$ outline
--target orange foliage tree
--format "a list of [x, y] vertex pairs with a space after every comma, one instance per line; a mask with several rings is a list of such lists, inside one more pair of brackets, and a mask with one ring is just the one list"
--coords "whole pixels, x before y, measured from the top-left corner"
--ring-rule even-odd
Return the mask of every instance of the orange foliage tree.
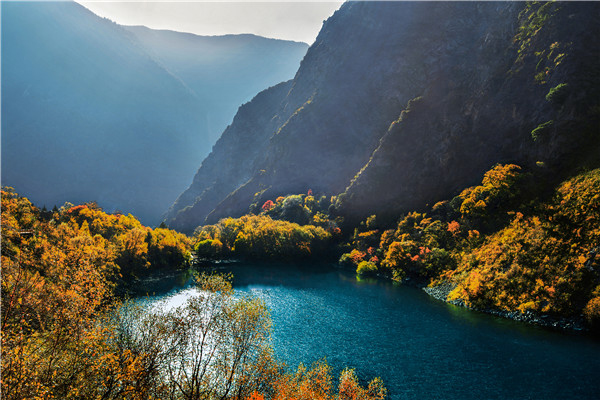
[[[105, 214], [96, 204], [64, 207], [48, 217], [11, 189], [5, 187], [2, 191], [2, 232], [1, 385], [2, 399], [164, 399], [261, 398], [284, 390], [286, 373], [273, 357], [270, 345], [270, 320], [265, 304], [256, 299], [235, 297], [228, 279], [220, 276], [203, 276], [197, 281], [204, 295], [190, 300], [185, 306], [171, 311], [142, 309], [128, 304], [122, 305], [113, 293], [119, 273], [125, 269], [187, 259], [190, 240], [168, 229], [148, 229], [131, 216]], [[247, 235], [249, 246], [265, 245], [259, 240], [289, 240], [288, 244], [304, 252], [312, 249], [315, 240], [325, 240], [328, 234], [321, 228], [303, 227], [279, 221], [274, 226], [262, 217], [258, 220], [245, 219], [224, 221], [222, 225], [204, 230], [206, 234], [219, 232], [228, 245], [240, 245], [240, 235]]]
[[584, 310], [584, 314], [591, 323], [595, 317], [594, 283], [598, 278], [599, 265], [598, 248], [600, 237], [600, 170], [594, 170], [571, 179], [558, 186], [554, 198], [550, 203], [542, 205], [537, 215], [527, 217], [521, 213], [513, 213], [513, 220], [507, 227], [490, 236], [482, 246], [463, 256], [458, 269], [450, 275], [459, 284], [451, 294], [451, 298], [460, 298], [475, 306], [565, 315], [576, 315]]
[[[38, 398], [145, 398], [151, 373], [140, 364], [140, 355], [115, 346], [111, 329], [98, 321], [111, 312], [115, 303], [113, 292], [119, 273], [129, 267], [128, 263], [146, 263], [148, 248], [162, 244], [162, 239], [147, 243], [148, 235], [153, 236], [153, 231], [144, 227], [133, 217], [106, 214], [94, 204], [66, 207], [47, 218], [25, 198], [19, 196], [10, 188], [2, 188], [2, 395], [7, 399]], [[181, 249], [189, 252], [189, 245], [178, 243]]]
[[301, 365], [295, 373], [289, 373], [281, 375], [273, 382], [272, 387], [273, 395], [270, 397], [274, 400], [308, 399], [331, 400], [383, 400], [387, 396], [387, 392], [380, 378], [375, 378], [369, 382], [366, 388], [360, 385], [354, 370], [350, 369], [346, 369], [341, 372], [336, 392], [334, 385], [330, 366], [324, 361], [320, 361], [313, 364], [311, 368], [307, 368]]

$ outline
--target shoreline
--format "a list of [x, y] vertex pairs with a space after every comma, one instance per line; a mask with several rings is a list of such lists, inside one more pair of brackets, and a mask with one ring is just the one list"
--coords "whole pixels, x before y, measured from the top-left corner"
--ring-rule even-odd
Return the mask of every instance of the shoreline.
[[[427, 286], [424, 282], [408, 278], [397, 282], [418, 288], [437, 300], [474, 311], [481, 312], [486, 314], [555, 330], [574, 333], [593, 333], [591, 329], [587, 326], [582, 316], [571, 318], [561, 317], [557, 317], [545, 314], [540, 315], [529, 311], [522, 313], [519, 311], [506, 311], [494, 309], [483, 309], [467, 306], [464, 301], [459, 299], [450, 301], [447, 300], [448, 295], [457, 285], [448, 281], [432, 287]], [[205, 262], [198, 262], [191, 268], [198, 269], [221, 267], [231, 264], [237, 264], [244, 261], [240, 259], [222, 259], [220, 260], [202, 260]], [[336, 268], [355, 270], [334, 262], [325, 262]], [[376, 278], [395, 281], [391, 277], [379, 274], [375, 274]], [[286, 261], [267, 261], [263, 260], [258, 263], [289, 263]]]
[[504, 318], [533, 325], [564, 331], [579, 333], [588, 333], [592, 331], [586, 325], [582, 317], [568, 318], [563, 317], [561, 318], [545, 314], [539, 315], [529, 311], [522, 313], [519, 311], [505, 311], [493, 309], [481, 309], [467, 306], [462, 300], [447, 301], [447, 295], [457, 286], [450, 282], [445, 282], [439, 285], [431, 287], [425, 286], [420, 288], [430, 296], [440, 301], [469, 309]]

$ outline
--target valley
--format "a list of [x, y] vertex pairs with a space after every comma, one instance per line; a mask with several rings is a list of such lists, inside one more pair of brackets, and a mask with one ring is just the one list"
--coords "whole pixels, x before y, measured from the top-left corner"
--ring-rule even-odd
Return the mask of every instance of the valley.
[[600, 8], [597, 2], [374, 2], [348, 1], [326, 19], [312, 45], [250, 34], [211, 36], [117, 24], [72, 2], [2, 3], [2, 393], [7, 399], [44, 398], [282, 400], [305, 398], [329, 400], [548, 398], [598, 398], [600, 307]]

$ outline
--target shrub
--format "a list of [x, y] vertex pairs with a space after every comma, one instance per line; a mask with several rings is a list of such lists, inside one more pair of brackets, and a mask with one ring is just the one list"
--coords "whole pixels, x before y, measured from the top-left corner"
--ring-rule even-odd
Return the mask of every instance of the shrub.
[[272, 200], [268, 200], [263, 204], [262, 209], [263, 211], [267, 211], [274, 207], [275, 205]]
[[460, 212], [464, 218], [473, 222], [483, 223], [492, 227], [501, 223], [506, 216], [505, 212], [512, 204], [512, 200], [519, 199], [520, 191], [520, 184], [523, 178], [520, 167], [513, 164], [500, 164], [495, 166], [484, 174], [481, 185], [466, 189], [460, 194], [460, 198], [464, 199], [460, 207]]
[[548, 93], [545, 98], [549, 102], [554, 104], [559, 105], [563, 104], [567, 97], [569, 93], [569, 87], [567, 83], [562, 83], [550, 89]]
[[352, 260], [350, 256], [350, 253], [343, 253], [338, 262], [341, 265], [350, 265], [352, 264]]
[[431, 252], [427, 253], [423, 261], [423, 270], [421, 274], [431, 278], [435, 278], [444, 270], [452, 269], [456, 266], [450, 254], [447, 250], [439, 248], [433, 248]]
[[376, 273], [377, 271], [377, 267], [373, 262], [367, 261], [361, 261], [358, 265], [357, 269], [356, 270], [357, 274], [362, 276], [365, 275], [372, 275]]
[[307, 224], [309, 220], [309, 216], [310, 212], [303, 205], [304, 201], [302, 196], [298, 195], [292, 195], [286, 197], [282, 205], [283, 208], [282, 213], [282, 218], [288, 221], [293, 222], [300, 224]]
[[534, 141], [542, 140], [543, 139], [547, 137], [554, 122], [551, 120], [547, 122], [539, 125], [535, 128], [535, 129], [531, 131], [531, 136]]
[[223, 246], [220, 240], [216, 239], [206, 239], [198, 242], [194, 247], [194, 249], [198, 257], [212, 259], [220, 257], [222, 253]]
[[376, 215], [370, 215], [366, 220], [366, 227], [369, 229], [374, 229], [378, 226], [377, 225]]
[[[583, 311], [583, 314], [590, 325], [595, 328], [600, 328], [600, 296], [597, 296], [590, 299]], [[594, 292], [600, 293], [600, 287]]]

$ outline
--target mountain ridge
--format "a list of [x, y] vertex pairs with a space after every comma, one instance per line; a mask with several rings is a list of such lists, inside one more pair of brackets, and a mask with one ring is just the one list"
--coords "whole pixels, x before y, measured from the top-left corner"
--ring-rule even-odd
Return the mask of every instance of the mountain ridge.
[[[144, 27], [126, 26], [123, 28], [134, 34], [148, 52], [154, 56], [159, 63], [181, 79], [206, 106], [208, 115], [207, 129], [211, 142], [215, 142], [235, 114], [239, 105], [249, 101], [254, 95], [266, 88], [290, 79], [298, 64], [304, 55], [308, 44], [277, 39], [270, 39], [250, 34], [211, 36], [204, 36], [167, 30], [155, 30]], [[258, 73], [254, 71], [271, 71], [267, 73]]]
[[154, 28], [144, 25], [119, 25], [127, 30], [144, 29], [150, 30], [155, 32], [170, 33], [177, 34], [183, 36], [187, 36], [211, 39], [216, 38], [242, 38], [246, 37], [251, 38], [264, 39], [270, 41], [275, 41], [300, 44], [308, 46], [308, 44], [304, 42], [290, 39], [285, 39], [263, 36], [251, 33], [227, 34], [211, 35], [197, 34], [192, 32], [182, 31], [178, 31], [171, 29], [164, 29]]
[[[373, 213], [388, 213], [390, 218], [397, 217], [403, 212], [455, 195], [458, 190], [473, 183], [496, 162], [515, 162], [531, 165], [540, 160], [552, 168], [558, 168], [577, 152], [585, 148], [598, 149], [594, 138], [598, 87], [598, 52], [597, 39], [598, 5], [584, 3], [536, 4], [512, 3], [385, 3], [351, 2], [345, 4], [327, 21], [303, 60], [287, 96], [278, 109], [267, 111], [280, 117], [280, 126], [273, 129], [268, 149], [256, 159], [252, 177], [232, 191], [209, 213], [203, 212], [177, 228], [190, 230], [203, 223], [213, 223], [224, 217], [245, 215], [250, 208], [282, 195], [312, 191], [326, 195], [338, 195], [335, 212], [355, 222]], [[545, 98], [562, 84], [571, 89], [560, 104]], [[531, 133], [537, 126], [545, 137], [535, 141]], [[541, 126], [552, 120], [552, 128]], [[171, 217], [180, 210], [171, 209]]]

